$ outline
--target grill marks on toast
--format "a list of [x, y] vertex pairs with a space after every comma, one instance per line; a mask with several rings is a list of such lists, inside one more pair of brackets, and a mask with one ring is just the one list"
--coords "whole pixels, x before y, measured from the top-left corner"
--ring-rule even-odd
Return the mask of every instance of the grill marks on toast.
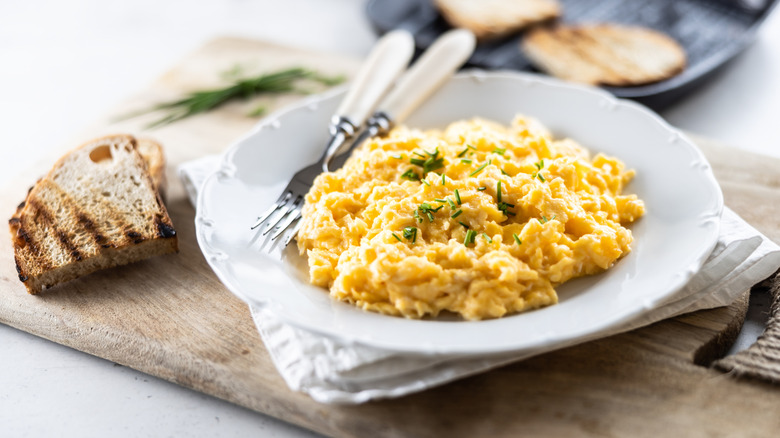
[[89, 235], [91, 235], [96, 245], [100, 246], [102, 248], [110, 248], [114, 246], [107, 242], [106, 237], [101, 234], [98, 230], [93, 219], [92, 219], [84, 212], [76, 212], [76, 218], [78, 222]]
[[[30, 293], [36, 293], [43, 289], [101, 269], [133, 262], [155, 255], [176, 252], [178, 248], [175, 230], [157, 189], [161, 184], [150, 176], [145, 159], [135, 149], [135, 139], [129, 136], [114, 136], [97, 139], [75, 150], [58, 161], [50, 173], [35, 184], [9, 221], [14, 247], [17, 272]], [[111, 162], [88, 160], [86, 155], [97, 148], [108, 149], [116, 156], [110, 156]], [[164, 170], [162, 150], [158, 147], [150, 153]]]
[[686, 56], [682, 47], [669, 36], [648, 28], [606, 24], [540, 27], [528, 32], [522, 43], [522, 49], [536, 67], [552, 75], [569, 80], [596, 85], [625, 86], [647, 84], [669, 78], [681, 72], [686, 67]]
[[[97, 230], [93, 219], [84, 211], [78, 208], [68, 194], [63, 191], [56, 185], [46, 182], [42, 184], [48, 184], [47, 189], [55, 193], [62, 200], [57, 211], [48, 207], [48, 203], [44, 204], [36, 199], [29, 199], [26, 203], [26, 215], [34, 219], [26, 224], [30, 228], [44, 231], [51, 239], [47, 239], [43, 236], [36, 236], [36, 239], [31, 239], [19, 217], [13, 217], [9, 222], [19, 223], [17, 234], [23, 237], [36, 257], [35, 262], [44, 270], [52, 267], [51, 247], [48, 252], [42, 252], [41, 248], [36, 245], [34, 241], [51, 242], [59, 242], [60, 246], [53, 252], [64, 255], [71, 262], [81, 261], [85, 255], [94, 255], [102, 248], [109, 248], [114, 246], [106, 243], [106, 238]], [[94, 244], [90, 245], [85, 242], [76, 242], [78, 235], [90, 236]], [[79, 224], [74, 228], [72, 224]], [[65, 224], [69, 227], [60, 226]]]

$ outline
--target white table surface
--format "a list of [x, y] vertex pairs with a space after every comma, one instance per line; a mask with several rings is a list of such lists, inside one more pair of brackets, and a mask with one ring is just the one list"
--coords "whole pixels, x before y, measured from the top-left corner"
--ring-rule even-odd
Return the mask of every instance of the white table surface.
[[[152, 82], [184, 55], [215, 36], [232, 35], [252, 37], [310, 49], [364, 56], [376, 38], [364, 16], [364, 0], [222, 0], [137, 0], [122, 3], [93, 0], [0, 1], [0, 153], [0, 185], [5, 183], [49, 148], [61, 145], [115, 104]], [[243, 436], [302, 437], [315, 435], [274, 419], [42, 339], [0, 324], [0, 436], [60, 436], [67, 437], [114, 436]], [[711, 82], [661, 114], [672, 124], [749, 151], [780, 157], [780, 17], [777, 12], [767, 20], [752, 47], [721, 71]]]

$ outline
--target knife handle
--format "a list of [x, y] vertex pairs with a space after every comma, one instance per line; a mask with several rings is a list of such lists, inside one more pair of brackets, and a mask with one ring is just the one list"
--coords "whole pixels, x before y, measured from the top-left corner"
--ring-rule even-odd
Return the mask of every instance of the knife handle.
[[382, 113], [394, 123], [400, 123], [405, 120], [412, 111], [444, 83], [471, 55], [476, 45], [476, 38], [470, 31], [463, 29], [456, 29], [445, 33], [431, 45], [403, 76], [399, 80], [396, 86], [378, 108], [378, 112]]
[[400, 74], [407, 66], [414, 52], [414, 42], [410, 33], [403, 30], [396, 30], [388, 33], [377, 42], [357, 74], [346, 95], [341, 102], [332, 121], [332, 132], [334, 127], [345, 121], [352, 125], [352, 132], [347, 133], [349, 137], [363, 124], [381, 99]]

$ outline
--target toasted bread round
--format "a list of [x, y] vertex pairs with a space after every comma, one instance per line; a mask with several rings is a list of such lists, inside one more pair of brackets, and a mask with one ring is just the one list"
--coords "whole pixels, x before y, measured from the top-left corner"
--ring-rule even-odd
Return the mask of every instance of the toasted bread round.
[[527, 34], [522, 43], [522, 50], [537, 68], [551, 75], [570, 81], [596, 85], [619, 86], [629, 86], [647, 84], [670, 78], [682, 72], [687, 64], [685, 50], [674, 40], [668, 36], [651, 29], [640, 27], [631, 27], [608, 24], [594, 24], [596, 25], [560, 26], [549, 28], [537, 28]]
[[509, 35], [531, 25], [559, 17], [561, 13], [561, 7], [557, 0], [435, 0], [435, 4], [446, 21], [454, 27], [465, 28], [473, 32], [479, 40], [487, 40]]

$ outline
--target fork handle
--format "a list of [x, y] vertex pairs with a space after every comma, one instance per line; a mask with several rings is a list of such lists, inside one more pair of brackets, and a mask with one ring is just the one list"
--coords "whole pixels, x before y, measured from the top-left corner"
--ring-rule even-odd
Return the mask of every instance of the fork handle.
[[377, 111], [383, 113], [394, 123], [400, 123], [406, 119], [408, 115], [446, 81], [471, 55], [476, 45], [476, 39], [470, 31], [463, 29], [456, 29], [445, 33], [431, 45], [406, 73], [399, 80], [397, 85], [383, 101]]
[[332, 121], [333, 126], [345, 120], [352, 125], [355, 130], [362, 125], [399, 75], [407, 66], [412, 56], [414, 49], [414, 42], [410, 33], [403, 30], [396, 30], [388, 33], [377, 42], [354, 79], [346, 95], [341, 102]]

